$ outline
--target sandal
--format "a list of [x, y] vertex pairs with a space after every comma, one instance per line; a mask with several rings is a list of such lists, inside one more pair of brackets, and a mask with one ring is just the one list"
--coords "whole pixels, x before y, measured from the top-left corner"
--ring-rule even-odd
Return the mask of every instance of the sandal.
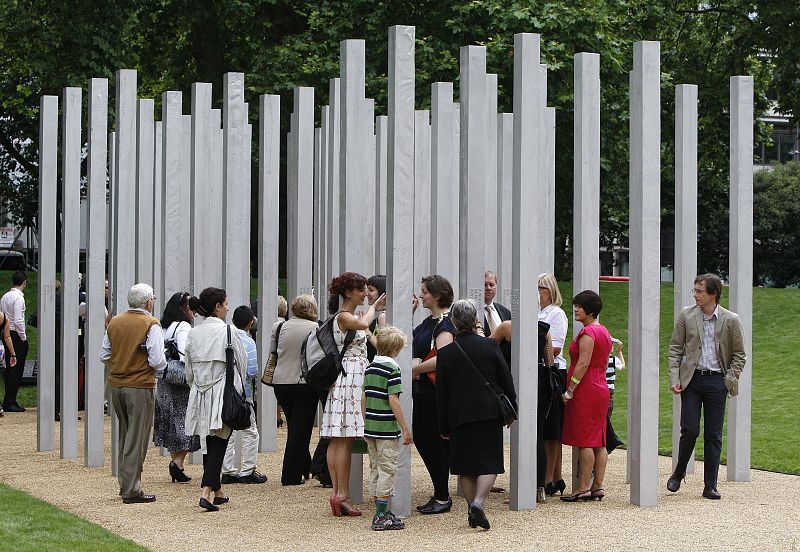
[[349, 502], [352, 497], [348, 496], [346, 497], [338, 497], [339, 501], [339, 505], [341, 510], [341, 515], [345, 516], [356, 517], [362, 515], [362, 511], [357, 508], [350, 503]]
[[334, 494], [332, 494], [329, 500], [331, 508], [332, 514], [336, 517], [341, 517], [341, 498]]
[[595, 500], [601, 501], [604, 496], [605, 496], [604, 489], [605, 488], [597, 488], [599, 489], [592, 490], [591, 493], [591, 500]]
[[579, 491], [572, 495], [560, 497], [560, 500], [566, 502], [573, 502], [586, 501], [593, 500], [592, 496], [591, 491], [587, 489], [588, 490]]

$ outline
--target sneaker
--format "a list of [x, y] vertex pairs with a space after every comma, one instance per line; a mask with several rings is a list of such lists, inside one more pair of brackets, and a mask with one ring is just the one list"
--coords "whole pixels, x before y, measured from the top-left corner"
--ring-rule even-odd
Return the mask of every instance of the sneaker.
[[239, 477], [234, 475], [228, 474], [223, 474], [221, 480], [221, 484], [233, 484], [240, 483], [241, 481]]
[[405, 529], [405, 524], [400, 520], [391, 512], [388, 512], [381, 516], [374, 516], [371, 525], [371, 529], [376, 531]]
[[248, 484], [261, 484], [267, 482], [267, 476], [261, 474], [254, 470], [251, 474], [245, 476], [241, 476], [238, 478], [238, 482]]

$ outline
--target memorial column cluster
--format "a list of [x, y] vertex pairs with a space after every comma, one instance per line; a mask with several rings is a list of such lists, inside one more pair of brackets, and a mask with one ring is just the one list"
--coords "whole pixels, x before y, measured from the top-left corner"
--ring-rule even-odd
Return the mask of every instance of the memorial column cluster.
[[[410, 336], [414, 323], [410, 299], [422, 276], [438, 272], [452, 281], [457, 296], [483, 303], [484, 270], [498, 273], [500, 299], [511, 306], [513, 317], [513, 374], [519, 397], [520, 419], [511, 432], [511, 509], [535, 509], [537, 377], [519, 361], [537, 357], [538, 273], [553, 271], [555, 255], [555, 108], [547, 108], [547, 67], [541, 63], [540, 35], [523, 33], [514, 36], [513, 113], [498, 113], [497, 75], [487, 72], [485, 46], [462, 47], [457, 103], [452, 82], [431, 83], [431, 111], [415, 110], [415, 27], [390, 27], [387, 115], [375, 117], [375, 101], [365, 97], [366, 55], [364, 40], [342, 41], [340, 74], [329, 82], [328, 105], [321, 106], [317, 128], [314, 88], [295, 88], [288, 134], [281, 133], [279, 96], [259, 96], [257, 209], [251, 209], [253, 134], [242, 72], [225, 74], [221, 109], [214, 109], [211, 83], [192, 84], [190, 114], [182, 114], [182, 92], [168, 91], [162, 95], [161, 121], [155, 121], [153, 100], [137, 98], [137, 72], [123, 69], [116, 74], [116, 120], [109, 134], [107, 79], [89, 80], [86, 194], [88, 199], [85, 465], [103, 465], [103, 369], [97, 357], [103, 334], [103, 283], [109, 271], [111, 311], [127, 310], [127, 292], [137, 280], [153, 284], [157, 297], [156, 316], [173, 293], [219, 286], [227, 290], [231, 307], [250, 303], [250, 239], [256, 239], [258, 276], [259, 364], [263, 365], [277, 308], [279, 242], [287, 243], [287, 299], [310, 292], [325, 306], [327, 282], [342, 271], [387, 274], [387, 320]], [[660, 66], [658, 42], [635, 43], [631, 88], [630, 283], [628, 465], [632, 503], [647, 507], [656, 503], [659, 372], [658, 304], [650, 300], [660, 287]], [[54, 393], [56, 186], [61, 176], [63, 296], [77, 297], [81, 131], [81, 88], [65, 88], [62, 109], [61, 175], [57, 171], [59, 101], [54, 95], [41, 99], [39, 235], [41, 250], [39, 301], [40, 347], [38, 449], [54, 449]], [[575, 57], [575, 124], [573, 221], [574, 289], [599, 289], [600, 145], [600, 55], [580, 52]], [[752, 142], [752, 78], [733, 77], [731, 93], [731, 247], [732, 301], [750, 334], [752, 203], [752, 175], [748, 173]], [[676, 90], [676, 311], [690, 299], [687, 292], [696, 267], [696, 87], [681, 85]], [[72, 326], [78, 312], [71, 301], [64, 301], [61, 354], [61, 456], [77, 457], [77, 345]], [[729, 479], [742, 480], [749, 476], [749, 374], [747, 370], [732, 408]], [[270, 388], [260, 385], [258, 418], [261, 452], [276, 451], [275, 398]], [[401, 516], [410, 513], [410, 448], [402, 448], [392, 509]], [[399, 356], [405, 392], [401, 399], [405, 412], [412, 412], [410, 347]], [[362, 495], [362, 468], [357, 456], [351, 484], [354, 502]], [[286, 176], [286, 206], [279, 203], [281, 170]], [[251, 237], [251, 213], [258, 213], [258, 233]], [[281, 168], [280, 143], [286, 139], [286, 166]], [[287, 229], [279, 229], [280, 211], [286, 211]], [[112, 449], [117, 430], [112, 422]]]

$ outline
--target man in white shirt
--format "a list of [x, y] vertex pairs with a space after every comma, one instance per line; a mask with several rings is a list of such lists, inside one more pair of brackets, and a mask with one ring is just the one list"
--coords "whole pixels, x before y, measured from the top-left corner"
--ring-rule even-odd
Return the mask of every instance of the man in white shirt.
[[[12, 343], [14, 347], [14, 356], [4, 343], [6, 368], [4, 374], [5, 396], [1, 405], [6, 412], [23, 412], [27, 409], [20, 406], [17, 401], [17, 393], [20, 385], [28, 351], [28, 344], [26, 332], [24, 291], [27, 285], [27, 277], [25, 271], [17, 271], [12, 274], [12, 288], [0, 298], [0, 309], [6, 316], [6, 323], [10, 325], [10, 332]], [[16, 360], [16, 364], [12, 367], [11, 362], [12, 355]]]

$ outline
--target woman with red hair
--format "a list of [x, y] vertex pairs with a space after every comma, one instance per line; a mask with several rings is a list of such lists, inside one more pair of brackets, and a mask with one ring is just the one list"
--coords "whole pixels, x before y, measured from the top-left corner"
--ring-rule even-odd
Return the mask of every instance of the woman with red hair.
[[368, 364], [366, 331], [378, 312], [384, 309], [385, 294], [381, 295], [369, 308], [364, 315], [357, 317], [355, 313], [356, 308], [363, 304], [367, 294], [367, 281], [364, 276], [351, 272], [346, 272], [333, 279], [329, 287], [330, 298], [328, 306], [330, 313], [336, 315], [333, 325], [335, 339], [339, 347], [343, 347], [346, 334], [352, 330], [356, 333], [346, 350], [342, 351], [342, 366], [345, 372], [339, 376], [329, 392], [325, 405], [320, 433], [322, 437], [331, 439], [327, 452], [327, 462], [331, 477], [333, 488], [330, 504], [333, 515], [359, 516], [363, 513], [352, 505], [349, 487], [352, 448], [355, 439], [364, 437], [364, 422], [361, 403], [364, 374]]

